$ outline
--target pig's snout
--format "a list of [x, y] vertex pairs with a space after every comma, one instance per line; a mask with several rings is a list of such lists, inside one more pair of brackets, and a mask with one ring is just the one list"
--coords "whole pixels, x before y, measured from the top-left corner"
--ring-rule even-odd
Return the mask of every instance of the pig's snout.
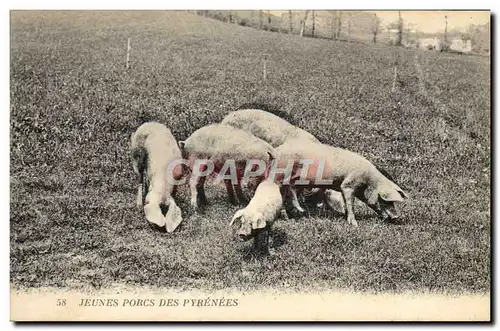
[[389, 208], [385, 209], [383, 214], [385, 214], [383, 218], [390, 221], [397, 221], [400, 217], [400, 216], [396, 210], [394, 209], [396, 208]]
[[241, 241], [249, 241], [247, 240], [251, 239], [252, 236], [250, 235], [239, 233], [239, 237]]
[[248, 224], [244, 225], [242, 225], [238, 232], [238, 236], [242, 241], [246, 241], [250, 239], [252, 236], [252, 229], [250, 225]]
[[388, 216], [391, 220], [395, 220], [399, 218], [399, 215], [396, 210], [392, 209], [393, 210], [390, 209], [386, 210], [386, 212]]

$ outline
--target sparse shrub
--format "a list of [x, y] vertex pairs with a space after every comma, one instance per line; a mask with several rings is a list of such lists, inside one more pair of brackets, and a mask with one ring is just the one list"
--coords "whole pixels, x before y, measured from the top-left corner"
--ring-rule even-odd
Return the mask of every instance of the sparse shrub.
[[239, 20], [239, 25], [244, 26], [249, 26], [249, 22], [248, 19], [244, 18], [243, 18]]

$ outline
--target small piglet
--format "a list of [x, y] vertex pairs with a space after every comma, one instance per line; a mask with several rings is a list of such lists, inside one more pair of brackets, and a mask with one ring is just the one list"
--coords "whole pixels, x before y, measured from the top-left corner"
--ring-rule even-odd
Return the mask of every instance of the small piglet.
[[254, 237], [254, 250], [257, 255], [265, 255], [269, 254], [269, 231], [276, 218], [284, 213], [283, 207], [283, 202], [279, 186], [271, 180], [263, 180], [257, 187], [255, 194], [246, 207], [237, 211], [230, 222], [230, 226], [238, 227], [238, 235], [241, 240], [246, 241]]

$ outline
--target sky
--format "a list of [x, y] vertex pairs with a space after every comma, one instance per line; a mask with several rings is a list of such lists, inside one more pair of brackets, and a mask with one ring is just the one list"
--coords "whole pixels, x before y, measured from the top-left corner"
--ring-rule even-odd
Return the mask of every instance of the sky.
[[[415, 28], [420, 31], [428, 33], [444, 32], [445, 22], [444, 16], [448, 15], [448, 30], [457, 29], [463, 31], [470, 24], [483, 24], [489, 22], [490, 18], [490, 11], [402, 11], [401, 13], [403, 21], [413, 23]], [[377, 14], [381, 19], [384, 25], [397, 20], [398, 18], [398, 11], [376, 11]]]

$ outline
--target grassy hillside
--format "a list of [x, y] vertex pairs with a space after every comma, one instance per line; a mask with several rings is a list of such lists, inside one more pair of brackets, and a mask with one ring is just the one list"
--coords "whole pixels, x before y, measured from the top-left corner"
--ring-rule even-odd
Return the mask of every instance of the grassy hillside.
[[[267, 286], [304, 288], [321, 287], [361, 290], [490, 291], [490, 59], [359, 44], [340, 43], [255, 30], [180, 12], [11, 12], [11, 175], [11, 283], [18, 288], [45, 286], [105, 287], [115, 283], [169, 287], [234, 287], [252, 289]], [[401, 225], [380, 223], [369, 209], [357, 205], [360, 228], [350, 228], [344, 218], [324, 210], [310, 212], [306, 218], [277, 222], [274, 230], [276, 253], [263, 261], [248, 260], [249, 243], [239, 243], [227, 223], [237, 209], [228, 203], [223, 189], [208, 186], [207, 193], [211, 203], [204, 215], [192, 215], [184, 187], [178, 197], [186, 219], [178, 231], [170, 235], [152, 230], [135, 207], [135, 182], [128, 156], [129, 135], [145, 120], [158, 120], [171, 128], [177, 139], [185, 139], [195, 129], [220, 119], [241, 104], [249, 102], [267, 102], [283, 108], [289, 118], [324, 142], [350, 149], [386, 168], [410, 194], [411, 199], [400, 206], [404, 218]], [[126, 42], [131, 37], [131, 69], [125, 70]], [[262, 81], [262, 54], [268, 54], [268, 81]], [[395, 59], [399, 62], [395, 93], [391, 92]]]

